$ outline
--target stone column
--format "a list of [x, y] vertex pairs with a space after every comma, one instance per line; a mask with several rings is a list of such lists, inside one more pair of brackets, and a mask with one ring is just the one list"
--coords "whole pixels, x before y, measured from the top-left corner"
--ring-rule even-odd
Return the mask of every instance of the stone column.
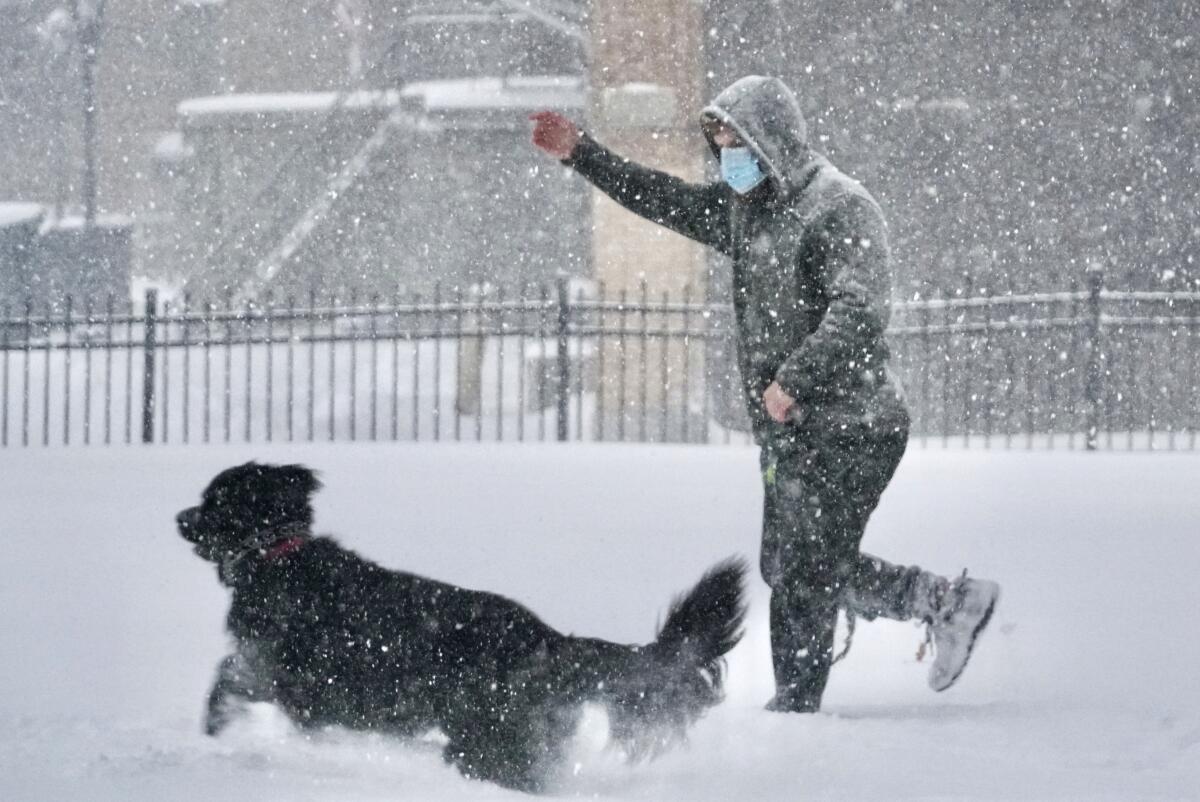
[[[594, 0], [590, 23], [588, 130], [606, 146], [635, 161], [693, 181], [702, 180], [707, 147], [699, 131], [698, 115], [703, 103], [702, 4], [696, 0]], [[685, 355], [683, 338], [649, 339], [639, 336], [642, 326], [679, 328], [684, 320], [681, 315], [630, 315], [625, 320], [631, 328], [623, 353], [611, 337], [600, 360], [607, 368], [597, 395], [604, 413], [596, 418], [604, 439], [698, 439], [700, 420], [684, 413], [684, 387], [692, 409], [702, 406], [703, 340], [692, 337]], [[641, 300], [643, 287], [652, 302], [660, 302], [665, 292], [675, 301], [689, 293], [692, 300], [704, 299], [705, 260], [702, 246], [627, 212], [599, 192], [593, 192], [592, 275], [606, 287], [610, 301], [625, 289], [630, 300]], [[604, 321], [609, 326], [618, 325], [618, 315]]]
[[[703, 104], [702, 55], [702, 4], [696, 0], [595, 0], [590, 23], [591, 56], [590, 65], [589, 129], [603, 144], [636, 161], [696, 181], [702, 177], [706, 147], [699, 132], [698, 113]], [[697, 292], [705, 270], [700, 246], [630, 214], [597, 192], [594, 201], [593, 265], [595, 277], [612, 287], [635, 289], [643, 278], [654, 293], [666, 289], [675, 295], [690, 283]]]

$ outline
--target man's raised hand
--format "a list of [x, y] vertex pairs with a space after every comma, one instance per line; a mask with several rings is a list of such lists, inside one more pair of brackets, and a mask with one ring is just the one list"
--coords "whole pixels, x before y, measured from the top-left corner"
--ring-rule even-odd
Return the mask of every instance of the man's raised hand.
[[582, 137], [580, 130], [570, 119], [554, 111], [545, 110], [532, 114], [529, 119], [534, 122], [532, 141], [535, 146], [557, 159], [562, 160], [569, 158]]

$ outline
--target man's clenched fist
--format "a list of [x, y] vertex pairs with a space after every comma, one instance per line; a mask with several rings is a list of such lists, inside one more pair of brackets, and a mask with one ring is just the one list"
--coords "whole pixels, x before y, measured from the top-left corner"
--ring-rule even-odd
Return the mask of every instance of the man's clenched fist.
[[534, 124], [532, 139], [535, 146], [557, 159], [562, 160], [569, 158], [582, 136], [578, 126], [566, 117], [556, 112], [546, 110], [529, 115]]

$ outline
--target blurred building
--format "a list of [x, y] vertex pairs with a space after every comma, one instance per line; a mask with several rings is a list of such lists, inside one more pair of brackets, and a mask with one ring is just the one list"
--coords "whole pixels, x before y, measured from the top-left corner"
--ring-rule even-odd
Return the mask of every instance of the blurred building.
[[[560, 270], [583, 271], [584, 188], [564, 189], [563, 172], [538, 160], [522, 140], [529, 127], [523, 114], [552, 102], [578, 111], [582, 95], [581, 9], [569, 5], [544, 18], [514, 2], [374, 2], [367, 0], [286, 3], [187, 0], [179, 3], [108, 3], [99, 65], [100, 209], [128, 213], [136, 223], [138, 270], [173, 282], [198, 277], [205, 290], [232, 288], [293, 229], [303, 226], [317, 200], [379, 126], [381, 106], [343, 103], [348, 93], [404, 87], [408, 130], [388, 141], [342, 189], [340, 199], [308, 222], [316, 226], [287, 260], [297, 281], [320, 277], [319, 288], [385, 289], [431, 280], [538, 280]], [[56, 8], [55, 2], [0, 3], [0, 43], [9, 68], [0, 78], [0, 195], [57, 207], [60, 194], [69, 210], [79, 193], [80, 148], [76, 54], [51, 58], [40, 29]], [[553, 221], [552, 237], [538, 222]]]
[[587, 270], [586, 193], [580, 182], [528, 146], [530, 112], [549, 106], [579, 113], [584, 103], [578, 76], [515, 77], [503, 78], [430, 79], [385, 92], [247, 94], [191, 99], [180, 104], [181, 141], [189, 156], [178, 182], [177, 217], [194, 224], [180, 233], [180, 252], [189, 255], [188, 287], [191, 294], [222, 298], [225, 294], [307, 298], [308, 294], [389, 298], [398, 290], [430, 293], [440, 284], [448, 291], [489, 284], [526, 285], [549, 282], [561, 270], [578, 276]]
[[[179, 113], [183, 100], [215, 96], [391, 90], [422, 83], [406, 96], [415, 120], [445, 119], [438, 102], [454, 81], [489, 78], [510, 89], [529, 79], [578, 79], [589, 125], [621, 151], [695, 178], [712, 169], [691, 121], [698, 101], [748, 71], [779, 74], [801, 93], [818, 148], [868, 185], [888, 210], [897, 267], [896, 292], [904, 295], [1067, 286], [1089, 266], [1103, 267], [1113, 285], [1153, 288], [1193, 286], [1200, 277], [1200, 143], [1198, 6], [1169, 0], [931, 4], [866, 0], [704, 0], [508, 0], [480, 1], [266, 0], [109, 1], [99, 61], [100, 209], [132, 219], [140, 272], [176, 278], [192, 273], [199, 250], [245, 248], [245, 258], [226, 264], [236, 274], [279, 248], [225, 227], [258, 213], [287, 234], [312, 208], [313, 173], [334, 174], [378, 128], [381, 109], [350, 112], [322, 155], [294, 148], [323, 131], [320, 113], [282, 127], [273, 151], [224, 145], [229, 166], [214, 189], [206, 139], [245, 124], [248, 115]], [[696, 255], [683, 245], [663, 244], [519, 147], [518, 102], [500, 123], [495, 108], [462, 112], [472, 123], [414, 132], [384, 148], [362, 176], [330, 210], [328, 229], [305, 240], [325, 246], [295, 258], [313, 265], [341, 263], [374, 278], [417, 257], [406, 243], [424, 239], [429, 275], [537, 279], [555, 263], [624, 281], [659, 272], [655, 258], [679, 263], [678, 281], [694, 279]], [[0, 200], [37, 202], [51, 211], [78, 198], [81, 157], [77, 55], [56, 46], [45, 23], [64, 0], [0, 0]], [[270, 190], [254, 182], [272, 168], [296, 173]], [[436, 132], [447, 149], [440, 160], [430, 145]], [[252, 205], [275, 191], [278, 208]], [[430, 200], [460, 192], [458, 205]], [[599, 235], [588, 241], [592, 214]]]

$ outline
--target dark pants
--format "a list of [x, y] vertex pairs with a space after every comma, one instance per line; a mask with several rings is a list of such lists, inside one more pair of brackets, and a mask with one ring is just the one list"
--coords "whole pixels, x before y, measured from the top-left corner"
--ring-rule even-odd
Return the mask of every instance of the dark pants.
[[761, 571], [771, 589], [770, 624], [773, 663], [776, 682], [775, 708], [801, 711], [818, 709], [831, 665], [838, 608], [869, 620], [879, 616], [901, 620], [911, 618], [919, 568], [896, 566], [858, 551], [868, 519], [894, 473], [907, 445], [907, 425], [888, 429], [805, 437], [800, 429], [793, 436], [770, 440], [761, 450], [765, 494]]

